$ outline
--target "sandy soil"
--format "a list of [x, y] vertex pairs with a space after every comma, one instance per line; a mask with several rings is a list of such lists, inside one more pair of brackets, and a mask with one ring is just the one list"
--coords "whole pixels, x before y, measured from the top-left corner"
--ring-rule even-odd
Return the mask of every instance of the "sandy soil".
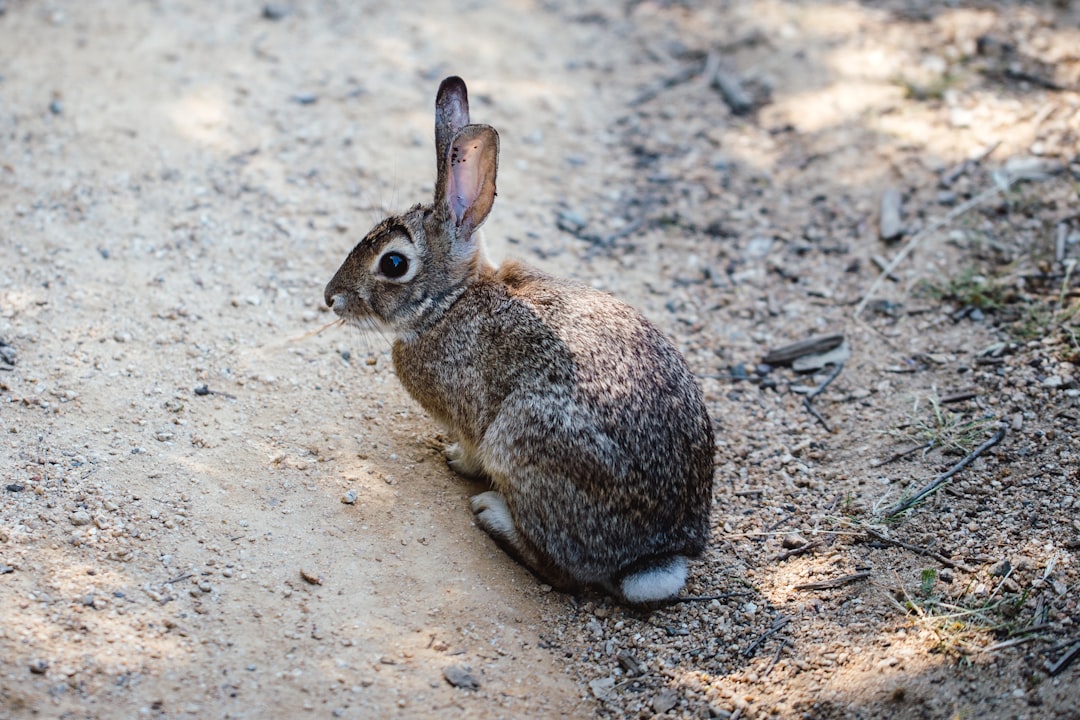
[[[378, 2], [214, 3], [0, 0], [0, 561], [0, 717], [812, 717], [1080, 717], [1080, 662], [1068, 662], [1080, 639], [1079, 341], [1076, 259], [1080, 259], [1080, 10], [1068, 2], [947, 7], [921, 2]], [[428, 198], [432, 181], [431, 104], [439, 79], [454, 72], [469, 81], [474, 119], [496, 125], [503, 141], [499, 199], [485, 230], [491, 251], [590, 282], [635, 304], [677, 340], [702, 381], [718, 430], [714, 546], [693, 569], [686, 602], [649, 612], [550, 591], [500, 552], [473, 523], [466, 499], [480, 488], [447, 470], [437, 429], [395, 382], [386, 340], [331, 326], [321, 289], [358, 238], [386, 212]], [[799, 392], [827, 379], [760, 365], [769, 350], [806, 337], [842, 333], [852, 354], [808, 411]], [[924, 504], [889, 519], [886, 511], [1001, 429], [1006, 435]], [[881, 198], [899, 192], [901, 237], [880, 239]], [[737, 79], [749, 105], [737, 116], [712, 79]], [[910, 251], [882, 283], [874, 259]], [[934, 445], [884, 464], [892, 455], [931, 440]], [[465, 672], [479, 687], [451, 686]]]

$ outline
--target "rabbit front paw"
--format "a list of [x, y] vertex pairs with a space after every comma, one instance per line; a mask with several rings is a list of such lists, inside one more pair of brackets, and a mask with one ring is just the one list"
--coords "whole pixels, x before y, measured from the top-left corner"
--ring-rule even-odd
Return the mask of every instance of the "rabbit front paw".
[[485, 475], [483, 468], [473, 454], [460, 442], [455, 442], [445, 448], [445, 455], [449, 466], [452, 470], [461, 475], [468, 478], [479, 478]]

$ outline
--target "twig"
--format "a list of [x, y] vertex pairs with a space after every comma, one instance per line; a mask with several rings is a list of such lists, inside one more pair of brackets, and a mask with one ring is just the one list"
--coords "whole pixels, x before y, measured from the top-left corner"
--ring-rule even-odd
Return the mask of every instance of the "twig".
[[908, 509], [936, 490], [942, 485], [989, 449], [999, 443], [1006, 435], [1006, 423], [1000, 423], [998, 431], [989, 439], [947, 471], [940, 475], [910, 498], [897, 504], [885, 514], [886, 519], [892, 517]]
[[970, 389], [953, 392], [941, 398], [940, 402], [943, 404], [950, 404], [965, 401], [974, 398], [978, 396], [978, 392]]
[[1004, 77], [1021, 82], [1026, 82], [1045, 89], [1053, 91], [1064, 91], [1066, 88], [1052, 80], [1036, 74], [1010, 68], [1006, 68], [1003, 72]]
[[804, 408], [820, 423], [825, 431], [831, 434], [831, 429], [827, 422], [817, 409], [813, 405], [808, 398], [804, 398], [803, 401]]
[[1069, 666], [1080, 654], [1080, 642], [1076, 642], [1055, 662], [1051, 665], [1047, 666], [1048, 675], [1055, 676], [1059, 674]]
[[1027, 636], [1025, 637], [1019, 637], [999, 642], [981, 649], [977, 652], [986, 653], [993, 652], [1017, 645], [1023, 644], [1038, 639], [1033, 636]]
[[931, 557], [946, 567], [960, 570], [964, 572], [971, 573], [975, 572], [974, 569], [968, 567], [962, 563], [954, 561], [938, 552], [932, 550], [893, 539], [881, 534], [870, 528], [863, 528], [866, 534], [883, 543], [894, 546], [903, 548], [923, 556]]
[[834, 349], [842, 344], [845, 336], [839, 333], [825, 336], [816, 336], [772, 350], [761, 359], [763, 363], [774, 366], [783, 366], [790, 365], [797, 359], [804, 356], [822, 354]]
[[761, 677], [767, 677], [769, 674], [777, 663], [781, 654], [785, 647], [789, 646], [789, 642], [785, 637], [777, 648], [772, 659], [767, 667], [763, 672]]
[[708, 596], [689, 596], [673, 598], [668, 604], [672, 605], [687, 602], [706, 602], [714, 600], [722, 600], [737, 597], [742, 597], [750, 595], [750, 592], [734, 592], [732, 593], [726, 593]]
[[818, 386], [806, 393], [805, 400], [811, 400], [821, 394], [838, 376], [842, 371], [845, 364], [841, 362], [836, 364], [828, 376]]
[[859, 580], [865, 579], [872, 574], [868, 571], [864, 571], [824, 581], [802, 584], [794, 586], [794, 590], [816, 590], [835, 589]]
[[855, 319], [859, 317], [883, 282], [912, 251], [928, 236], [944, 227], [956, 218], [990, 198], [1000, 194], [1004, 188], [995, 185], [954, 208], [948, 213], [932, 221], [920, 231], [914, 234], [875, 279], [866, 294], [856, 308], [853, 315]]
[[188, 572], [177, 576], [167, 580], [162, 584], [172, 584], [191, 577], [193, 576], [193, 573]]
[[207, 385], [205, 384], [195, 388], [193, 392], [198, 396], [215, 395], [224, 397], [228, 399], [235, 400], [237, 397], [228, 393], [209, 389]]
[[743, 87], [737, 75], [726, 72], [718, 67], [711, 78], [711, 82], [735, 116], [749, 113], [753, 108], [753, 101]]
[[[871, 261], [880, 271], [884, 271], [888, 264], [888, 262], [881, 256], [876, 254], [871, 256]], [[889, 280], [895, 282], [899, 282], [899, 278], [893, 273], [890, 272], [885, 274]]]
[[653, 99], [666, 90], [688, 81], [702, 73], [706, 67], [706, 59], [702, 60], [685, 67], [668, 77], [660, 80], [645, 89], [629, 103], [632, 107], [643, 104]]
[[996, 141], [985, 148], [977, 154], [966, 159], [942, 175], [940, 180], [943, 187], [949, 188], [957, 179], [971, 168], [976, 166], [996, 150], [1000, 145], [1002, 141]]
[[871, 466], [876, 468], [896, 461], [921, 450], [925, 450], [931, 448], [933, 444], [931, 441], [923, 444], [898, 452], [884, 460], [871, 462]]
[[798, 547], [782, 552], [772, 558], [772, 562], [780, 562], [798, 555], [804, 554], [823, 545], [823, 540], [816, 540]]
[[822, 393], [834, 379], [835, 380], [843, 369], [844, 363], [836, 363], [833, 370], [825, 380], [815, 388], [806, 393], [803, 399], [803, 404], [805, 408], [823, 427], [826, 431], [831, 433], [831, 429], [823, 417], [812, 404], [812, 399]]
[[786, 617], [782, 617], [774, 621], [772, 628], [761, 635], [749, 646], [742, 653], [743, 657], [748, 657], [752, 656], [758, 647], [766, 640], [788, 624], [790, 623], [790, 618]]

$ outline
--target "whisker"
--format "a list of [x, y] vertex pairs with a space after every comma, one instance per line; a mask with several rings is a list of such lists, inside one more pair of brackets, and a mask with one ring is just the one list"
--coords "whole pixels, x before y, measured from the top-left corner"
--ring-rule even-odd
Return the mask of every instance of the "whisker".
[[312, 330], [306, 332], [301, 335], [288, 338], [284, 341], [284, 344], [290, 344], [301, 341], [322, 333], [329, 328], [335, 326], [342, 326], [346, 324], [345, 320], [341, 318], [338, 318], [332, 321]]

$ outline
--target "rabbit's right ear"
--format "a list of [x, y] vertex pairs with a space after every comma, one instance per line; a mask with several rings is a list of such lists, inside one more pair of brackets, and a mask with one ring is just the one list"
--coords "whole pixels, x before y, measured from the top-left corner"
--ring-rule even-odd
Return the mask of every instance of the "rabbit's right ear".
[[498, 133], [489, 125], [468, 125], [454, 137], [447, 152], [445, 174], [437, 183], [443, 194], [435, 198], [437, 204], [450, 210], [453, 221], [459, 229], [458, 238], [466, 242], [474, 230], [484, 222], [493, 204], [496, 194], [496, 179], [499, 144]]

